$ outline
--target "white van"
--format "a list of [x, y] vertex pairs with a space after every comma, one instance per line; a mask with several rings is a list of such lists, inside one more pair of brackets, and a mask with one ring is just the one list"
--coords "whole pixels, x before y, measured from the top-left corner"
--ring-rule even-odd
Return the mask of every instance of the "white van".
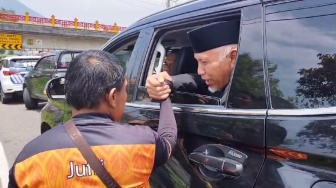
[[10, 98], [17, 96], [17, 97], [21, 97], [23, 88], [24, 77], [28, 72], [27, 68], [32, 67], [34, 67], [36, 63], [41, 57], [39, 56], [10, 56], [0, 60], [0, 100], [3, 104], [8, 102]]

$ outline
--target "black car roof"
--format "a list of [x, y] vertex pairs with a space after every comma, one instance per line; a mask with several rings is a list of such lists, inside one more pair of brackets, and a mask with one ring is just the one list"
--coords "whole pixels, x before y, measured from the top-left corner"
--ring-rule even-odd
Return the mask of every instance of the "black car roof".
[[206, 9], [210, 7], [215, 7], [220, 5], [229, 4], [237, 2], [257, 2], [255, 1], [261, 2], [261, 0], [194, 0], [163, 10], [158, 12], [150, 15], [139, 20], [128, 27], [125, 31], [131, 30], [133, 29], [141, 26], [168, 18], [185, 14], [199, 10]]
[[204, 10], [209, 8], [227, 4], [240, 3], [240, 6], [242, 2], [247, 4], [260, 3], [266, 0], [193, 0], [188, 2], [187, 2], [155, 13], [143, 18], [132, 24], [123, 31], [117, 35], [113, 37], [102, 46], [101, 49], [104, 49], [115, 39], [136, 31], [137, 31], [143, 27], [153, 24], [153, 25], [160, 21], [165, 22], [164, 20], [173, 17], [179, 16], [200, 10]]

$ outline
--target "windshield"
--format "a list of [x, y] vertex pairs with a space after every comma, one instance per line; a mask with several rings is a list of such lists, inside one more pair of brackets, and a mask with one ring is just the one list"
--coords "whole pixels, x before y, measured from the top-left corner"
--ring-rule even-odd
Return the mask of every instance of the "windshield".
[[60, 60], [58, 64], [59, 67], [62, 68], [67, 68], [72, 60], [79, 54], [81, 53], [79, 52], [75, 52], [71, 53], [63, 53], [60, 58]]
[[35, 66], [36, 62], [40, 59], [11, 59], [10, 62], [9, 67], [14, 68], [24, 68], [31, 67]]

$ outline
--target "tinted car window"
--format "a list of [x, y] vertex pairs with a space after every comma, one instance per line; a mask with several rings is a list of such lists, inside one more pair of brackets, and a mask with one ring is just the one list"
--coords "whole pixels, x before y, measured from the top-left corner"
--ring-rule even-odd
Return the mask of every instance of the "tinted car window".
[[55, 68], [55, 62], [53, 61], [53, 57], [48, 57], [47, 59], [46, 57], [45, 67], [44, 65], [45, 69], [52, 70]]
[[53, 57], [54, 56], [51, 56], [43, 58], [37, 65], [36, 68], [38, 70], [40, 70], [53, 69], [54, 68]]
[[127, 65], [129, 61], [133, 51], [133, 49], [125, 49], [121, 50], [112, 54], [116, 55], [121, 61], [122, 62], [122, 66], [124, 67], [125, 70], [127, 67]]
[[67, 68], [72, 60], [79, 54], [81, 53], [79, 52], [77, 53], [65, 53], [60, 56], [60, 59], [58, 63], [58, 68]]
[[262, 40], [262, 33], [261, 10], [260, 6], [256, 6], [252, 7], [246, 8], [245, 15], [242, 26], [240, 43], [240, 47], [238, 51], [239, 54], [233, 76], [227, 107], [230, 108], [253, 109], [263, 109], [267, 108], [266, 105], [265, 89], [264, 84], [263, 61]]
[[42, 69], [46, 60], [46, 57], [45, 57], [39, 61], [35, 68], [37, 70], [38, 70]]
[[336, 25], [333, 24], [336, 17], [336, 0], [317, 1], [313, 0], [306, 0], [297, 2], [268, 6], [266, 16], [267, 53], [269, 70], [270, 84], [272, 107], [276, 109], [291, 108], [314, 108], [336, 106], [336, 101], [335, 93], [336, 91], [336, 33]]
[[[121, 64], [123, 67], [125, 71], [125, 76], [128, 77], [128, 76], [131, 72], [132, 68], [129, 68], [133, 66], [133, 65], [134, 64], [130, 63], [130, 59], [134, 51], [134, 48], [137, 44], [139, 37], [137, 33], [136, 35], [127, 37], [127, 38], [118, 43], [116, 43], [114, 47], [108, 51], [110, 53], [118, 57], [118, 58], [121, 62]], [[134, 84], [135, 83], [133, 80], [129, 80], [127, 87], [128, 96], [127, 98], [127, 102], [133, 101], [132, 100], [133, 96]]]

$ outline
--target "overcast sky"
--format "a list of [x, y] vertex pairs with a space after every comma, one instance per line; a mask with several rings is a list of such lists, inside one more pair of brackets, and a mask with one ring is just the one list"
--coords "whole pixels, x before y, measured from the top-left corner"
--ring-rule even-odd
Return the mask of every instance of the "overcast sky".
[[[79, 19], [79, 21], [92, 22], [96, 20], [103, 24], [111, 25], [115, 22], [121, 26], [128, 26], [138, 20], [146, 16], [151, 14], [162, 10], [166, 8], [165, 0], [56, 0], [18, 0], [22, 3], [26, 5], [26, 6], [47, 17], [54, 15], [59, 19], [73, 20], [75, 17]], [[177, 3], [183, 3], [190, 0], [173, 0]], [[8, 0], [2, 0], [2, 2], [6, 2]]]

